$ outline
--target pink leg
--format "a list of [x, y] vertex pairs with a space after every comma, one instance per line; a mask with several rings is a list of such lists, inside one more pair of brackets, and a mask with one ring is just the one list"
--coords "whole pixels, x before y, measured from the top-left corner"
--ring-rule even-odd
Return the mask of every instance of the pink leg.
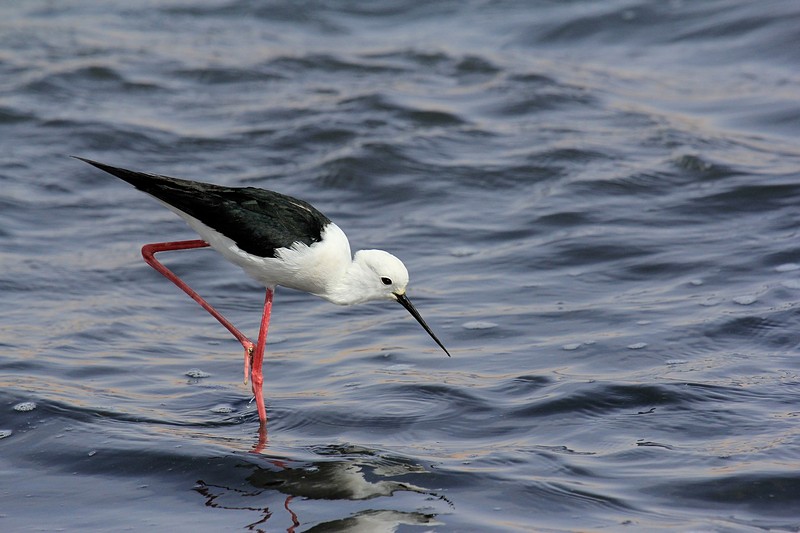
[[251, 372], [252, 387], [256, 402], [258, 411], [259, 419], [262, 425], [266, 424], [266, 413], [262, 390], [263, 378], [262, 368], [271, 311], [274, 289], [267, 287], [266, 292], [264, 306], [258, 339], [252, 359]]
[[155, 259], [154, 254], [159, 252], [209, 247], [208, 243], [202, 240], [189, 240], [187, 241], [179, 241], [148, 244], [142, 247], [142, 255], [147, 263], [171, 281], [199, 304], [215, 318], [231, 333], [237, 338], [244, 348], [245, 352], [245, 384], [247, 381], [248, 367], [254, 347], [253, 343], [195, 291], [191, 288], [169, 269]]

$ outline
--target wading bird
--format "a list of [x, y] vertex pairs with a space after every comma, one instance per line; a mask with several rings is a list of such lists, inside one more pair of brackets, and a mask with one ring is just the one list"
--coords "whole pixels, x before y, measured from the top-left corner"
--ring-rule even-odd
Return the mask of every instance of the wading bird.
[[[382, 250], [361, 250], [352, 255], [347, 237], [339, 227], [307, 202], [279, 193], [252, 187], [235, 188], [127, 170], [79, 157], [75, 157], [123, 180], [154, 197], [186, 221], [203, 239], [147, 244], [141, 249], [145, 261], [194, 299], [237, 338], [245, 350], [244, 374], [246, 384], [249, 373], [261, 423], [267, 422], [262, 390], [263, 379], [262, 366], [274, 291], [278, 285], [310, 293], [340, 305], [351, 305], [376, 300], [393, 300], [405, 307], [446, 354], [450, 354], [408, 299], [406, 292], [409, 276], [407, 269], [398, 258]], [[155, 258], [157, 252], [201, 248], [210, 246], [267, 288], [258, 339], [255, 345], [196, 292]]]

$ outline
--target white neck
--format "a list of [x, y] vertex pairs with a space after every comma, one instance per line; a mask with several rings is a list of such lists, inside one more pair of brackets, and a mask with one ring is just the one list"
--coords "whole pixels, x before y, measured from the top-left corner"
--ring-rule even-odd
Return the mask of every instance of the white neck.
[[333, 303], [340, 305], [355, 305], [373, 299], [369, 290], [366, 281], [370, 275], [374, 275], [358, 261], [355, 259], [359, 257], [357, 252], [355, 257], [342, 274], [340, 278], [331, 284], [327, 289], [326, 294], [318, 294], [323, 298]]

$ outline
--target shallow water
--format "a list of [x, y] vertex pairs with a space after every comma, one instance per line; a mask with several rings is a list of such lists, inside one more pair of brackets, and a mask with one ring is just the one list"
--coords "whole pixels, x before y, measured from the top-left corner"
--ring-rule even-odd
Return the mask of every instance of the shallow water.
[[[791, 1], [426, 2], [288, 2], [152, 0], [141, 4], [37, 1], [0, 5], [0, 529], [7, 531], [207, 530], [320, 531], [800, 531], [800, 307], [800, 148], [799, 4]], [[269, 431], [259, 436], [256, 410], [241, 379], [241, 347], [214, 320], [140, 260], [139, 249], [146, 242], [195, 238], [183, 222], [143, 194], [67, 156], [78, 155], [134, 169], [225, 184], [261, 186], [309, 200], [345, 229], [354, 248], [384, 248], [404, 259], [411, 273], [410, 297], [453, 354], [449, 360], [400, 306], [373, 304], [345, 309], [290, 290], [277, 290], [265, 368]], [[246, 332], [256, 335], [263, 291], [211, 251], [171, 253], [164, 260]]]

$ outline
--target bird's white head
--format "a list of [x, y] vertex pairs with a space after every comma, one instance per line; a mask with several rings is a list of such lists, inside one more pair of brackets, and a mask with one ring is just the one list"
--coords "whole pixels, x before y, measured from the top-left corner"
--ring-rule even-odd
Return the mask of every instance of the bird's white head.
[[401, 304], [417, 321], [433, 339], [445, 352], [449, 356], [450, 354], [421, 316], [406, 295], [406, 290], [409, 280], [409, 275], [405, 266], [398, 258], [382, 250], [361, 250], [355, 254], [350, 265], [334, 286], [321, 296], [336, 304], [345, 305], [351, 305], [376, 300], [393, 300]]
[[393, 255], [382, 250], [360, 250], [353, 256], [353, 263], [356, 267], [358, 288], [363, 301], [379, 300], [386, 299], [396, 300], [398, 295], [404, 295], [410, 278], [408, 272], [402, 261]]
[[406, 290], [409, 280], [409, 274], [404, 264], [396, 257], [382, 250], [361, 250], [354, 255], [351, 267], [345, 277], [349, 278], [347, 283], [351, 286], [351, 297], [355, 297], [356, 301], [348, 302], [353, 303], [387, 299], [397, 301], [410, 313], [449, 357], [450, 354], [421, 316], [406, 295]]

